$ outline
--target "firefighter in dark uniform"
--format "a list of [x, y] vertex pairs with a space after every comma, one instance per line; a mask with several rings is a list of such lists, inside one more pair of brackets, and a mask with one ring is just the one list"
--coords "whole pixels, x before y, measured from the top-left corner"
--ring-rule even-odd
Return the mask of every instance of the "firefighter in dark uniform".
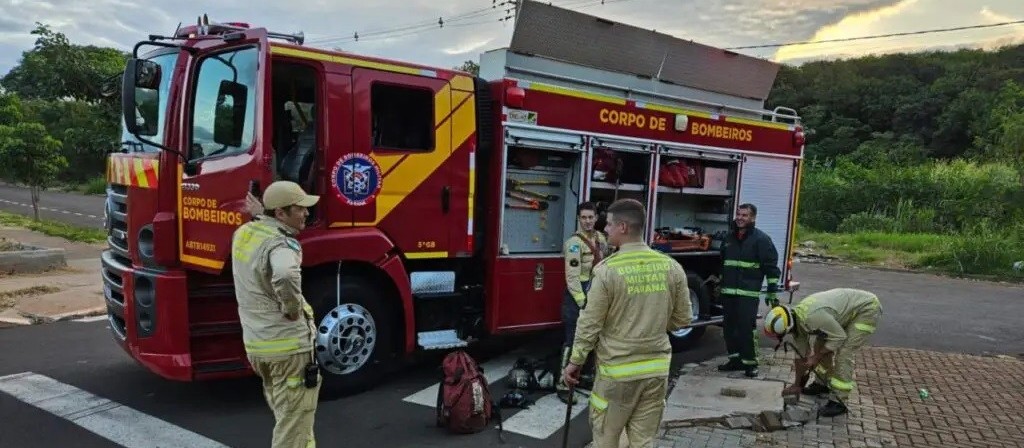
[[[607, 255], [608, 249], [607, 239], [603, 233], [594, 229], [597, 218], [597, 208], [592, 202], [585, 202], [578, 207], [579, 230], [563, 243], [563, 253], [565, 260], [566, 287], [562, 307], [562, 321], [564, 325], [564, 332], [561, 355], [561, 369], [565, 368], [568, 363], [579, 314], [586, 302], [586, 295], [591, 283], [593, 267]], [[575, 404], [575, 397], [569, 397], [567, 384], [560, 380], [556, 385], [557, 394], [564, 403], [571, 399]]]
[[734, 225], [726, 239], [722, 251], [723, 261], [721, 291], [721, 297], [724, 310], [724, 333], [729, 359], [717, 368], [721, 371], [744, 371], [747, 377], [757, 377], [758, 371], [757, 342], [758, 338], [756, 321], [762, 282], [767, 278], [767, 291], [765, 302], [770, 308], [778, 304], [777, 293], [781, 272], [778, 266], [778, 252], [770, 237], [755, 226], [757, 208], [752, 204], [742, 204], [738, 208]]

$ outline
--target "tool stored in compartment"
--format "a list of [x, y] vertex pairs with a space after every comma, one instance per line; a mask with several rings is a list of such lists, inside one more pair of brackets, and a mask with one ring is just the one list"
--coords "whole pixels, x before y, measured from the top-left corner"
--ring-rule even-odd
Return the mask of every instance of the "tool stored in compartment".
[[527, 203], [525, 204], [504, 203], [506, 208], [511, 208], [535, 210], [546, 210], [549, 205], [547, 201], [539, 201], [527, 196], [511, 191], [507, 191], [505, 196]]
[[711, 241], [711, 237], [703, 233], [702, 229], [696, 228], [675, 228], [663, 227], [656, 229], [655, 239], [652, 244], [652, 248], [666, 252], [705, 251], [709, 249]]
[[[510, 192], [515, 192], [549, 201], [557, 201], [560, 197], [557, 195], [539, 193], [522, 187], [522, 185], [542, 185], [551, 186], [547, 181], [520, 181], [511, 179], [506, 182], [506, 189]], [[556, 182], [552, 182], [550, 183], [559, 184]]]

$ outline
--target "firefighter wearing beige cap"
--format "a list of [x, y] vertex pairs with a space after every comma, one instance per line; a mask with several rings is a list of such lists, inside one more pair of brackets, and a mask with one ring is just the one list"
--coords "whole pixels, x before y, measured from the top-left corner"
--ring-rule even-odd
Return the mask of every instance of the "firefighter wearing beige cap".
[[298, 184], [279, 180], [270, 185], [263, 194], [263, 214], [235, 231], [232, 242], [232, 269], [245, 349], [254, 371], [262, 380], [264, 395], [275, 416], [272, 447], [315, 447], [313, 427], [321, 380], [313, 354], [313, 341], [315, 330], [313, 310], [302, 295], [301, 280], [302, 248], [294, 236], [304, 228], [309, 208], [318, 202], [319, 196], [306, 194]]

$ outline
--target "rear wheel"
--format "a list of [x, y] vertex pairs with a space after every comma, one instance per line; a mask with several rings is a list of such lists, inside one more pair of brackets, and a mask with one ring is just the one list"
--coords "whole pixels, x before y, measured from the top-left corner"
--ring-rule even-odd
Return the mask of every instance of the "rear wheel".
[[323, 277], [310, 292], [309, 298], [316, 317], [317, 329], [314, 342], [314, 348], [323, 378], [322, 388], [325, 395], [332, 396], [362, 392], [376, 385], [390, 368], [396, 349], [395, 314], [386, 297], [368, 281], [354, 276], [341, 276], [340, 301], [336, 289], [336, 276]]
[[[700, 315], [707, 315], [710, 307], [710, 294], [708, 288], [702, 282], [700, 278], [694, 275], [688, 275], [688, 286], [690, 295], [691, 313], [691, 318], [693, 322], [697, 321]], [[686, 350], [695, 346], [706, 330], [706, 326], [681, 329], [676, 331], [669, 332], [669, 338], [674, 352]]]

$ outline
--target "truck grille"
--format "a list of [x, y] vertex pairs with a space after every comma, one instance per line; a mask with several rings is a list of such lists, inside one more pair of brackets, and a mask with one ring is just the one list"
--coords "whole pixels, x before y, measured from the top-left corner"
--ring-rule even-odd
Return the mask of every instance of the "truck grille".
[[105, 213], [106, 225], [106, 229], [108, 234], [107, 241], [110, 248], [121, 260], [118, 260], [127, 265], [130, 265], [128, 249], [128, 233], [127, 216], [128, 212], [127, 187], [122, 185], [110, 184], [107, 190], [107, 200]]
[[107, 233], [107, 240], [110, 251], [102, 255], [102, 277], [104, 285], [104, 294], [107, 304], [108, 316], [112, 329], [120, 340], [125, 340], [126, 334], [124, 283], [123, 275], [131, 264], [128, 251], [127, 224], [128, 205], [127, 200], [127, 186], [109, 184], [107, 190], [107, 200], [105, 206], [105, 226]]

